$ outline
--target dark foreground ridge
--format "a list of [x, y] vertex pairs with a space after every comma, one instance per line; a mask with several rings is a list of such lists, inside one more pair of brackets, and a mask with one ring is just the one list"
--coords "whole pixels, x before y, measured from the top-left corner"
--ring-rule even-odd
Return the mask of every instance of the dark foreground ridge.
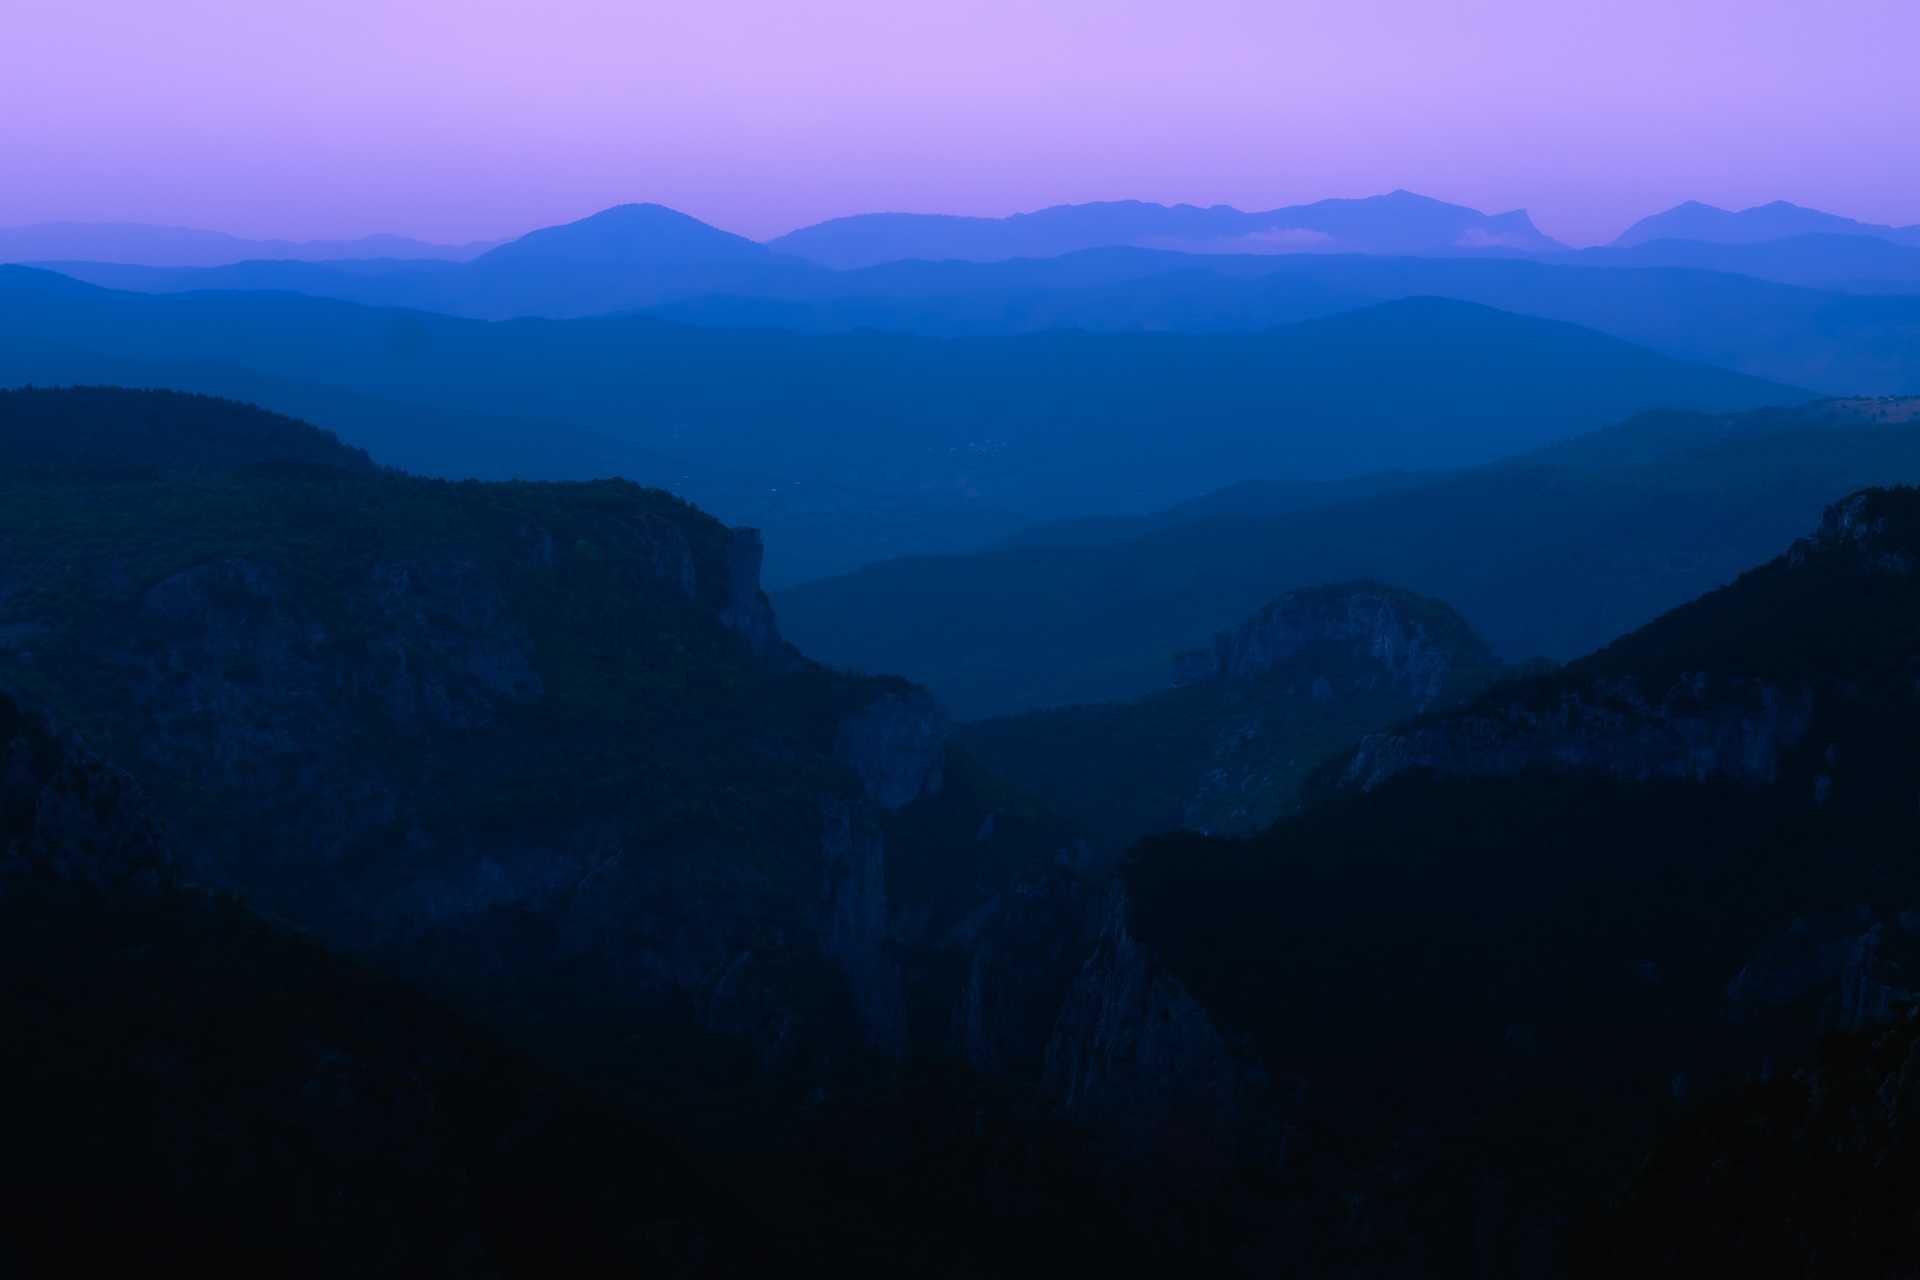
[[0, 695], [0, 1015], [8, 1030], [0, 1054], [9, 1118], [0, 1174], [0, 1262], [22, 1275], [101, 1273], [162, 1258], [205, 1274], [535, 1275], [565, 1239], [570, 1274], [718, 1274], [773, 1261], [726, 1199], [708, 1190], [666, 1144], [622, 1114], [407, 988], [266, 922], [232, 899], [185, 886], [137, 786]]
[[[0, 864], [11, 1097], [33, 1099], [0, 1168], [34, 1229], [9, 1245], [61, 1247], [85, 1221], [227, 1264], [339, 1274], [550, 1275], [556, 1238], [582, 1260], [677, 1275], [832, 1265], [845, 1274], [1559, 1275], [1596, 1263], [1651, 1272], [1761, 1254], [1782, 1236], [1721, 1236], [1739, 1189], [1795, 1209], [1785, 1257], [1813, 1275], [1901, 1275], [1914, 1224], [1887, 1201], [1821, 1195], [1809, 1169], [1866, 1188], [1857, 1153], [1899, 1171], [1902, 1021], [1920, 984], [1920, 874], [1908, 856], [1920, 763], [1920, 492], [1883, 488], [1845, 499], [1787, 553], [1568, 666], [1499, 673], [1462, 618], [1440, 603], [1372, 582], [1271, 595], [1207, 655], [1185, 661], [1176, 709], [1216, 696], [1290, 742], [1287, 816], [1250, 838], [1162, 833], [1118, 857], [1063, 810], [1095, 801], [1021, 761], [951, 741], [945, 714], [913, 684], [822, 669], [785, 642], [757, 582], [759, 539], [632, 484], [450, 484], [379, 469], [287, 419], [159, 393], [0, 395]], [[1321, 737], [1289, 715], [1370, 691], [1391, 696]], [[1757, 1152], [1735, 1181], [1713, 1163], [1735, 1143]]]

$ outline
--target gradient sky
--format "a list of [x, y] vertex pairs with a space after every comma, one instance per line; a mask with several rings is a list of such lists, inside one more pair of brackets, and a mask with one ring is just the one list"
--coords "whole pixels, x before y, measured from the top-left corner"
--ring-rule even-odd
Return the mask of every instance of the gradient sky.
[[0, 48], [0, 225], [58, 219], [164, 221], [260, 236], [331, 237], [390, 231], [443, 240], [504, 237], [626, 200], [657, 200], [755, 238], [839, 214], [880, 208], [998, 214], [1060, 202], [1123, 197], [1260, 207], [1405, 187], [1489, 210], [1527, 207], [1545, 231], [1579, 243], [1609, 238], [1636, 217], [1691, 197], [1734, 207], [1783, 198], [1878, 222], [1920, 223], [1920, 0], [735, 0], [3, 0]]

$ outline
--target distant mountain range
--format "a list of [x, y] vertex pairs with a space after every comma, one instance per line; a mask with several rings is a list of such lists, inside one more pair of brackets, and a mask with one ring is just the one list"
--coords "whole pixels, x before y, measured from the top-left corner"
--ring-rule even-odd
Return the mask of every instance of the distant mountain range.
[[1826, 504], [1868, 483], [1920, 483], [1920, 398], [1832, 402], [1739, 415], [1648, 414], [1528, 456], [1453, 474], [1323, 487], [1316, 499], [1299, 485], [1247, 486], [1155, 521], [1098, 523], [1034, 533], [1014, 545], [964, 556], [896, 560], [776, 594], [785, 632], [809, 653], [841, 669], [896, 671], [925, 684], [963, 720], [1137, 696], [1168, 687], [1170, 654], [1202, 647], [1282, 592], [1345, 578], [1387, 581], [1448, 601], [1507, 659], [1568, 658], [1594, 648], [1729, 580], [1815, 519]]
[[210, 267], [255, 260], [296, 260], [313, 262], [370, 259], [464, 261], [493, 247], [484, 241], [457, 245], [436, 244], [396, 235], [375, 235], [351, 240], [325, 241], [254, 240], [206, 230], [130, 223], [55, 222], [0, 229], [0, 262], [84, 261], [166, 267]]
[[1523, 210], [1494, 215], [1400, 190], [1364, 199], [1333, 199], [1261, 212], [1247, 212], [1227, 206], [1164, 205], [1135, 201], [1063, 205], [1003, 218], [877, 213], [835, 219], [793, 232], [769, 242], [771, 248], [841, 270], [903, 259], [991, 261], [1025, 257], [1049, 257], [1089, 248], [1126, 245], [1194, 252], [1540, 253], [1563, 247], [1537, 230]]
[[1895, 227], [1868, 223], [1780, 201], [1733, 212], [1696, 201], [1689, 201], [1636, 222], [1612, 242], [1612, 247], [1625, 248], [1660, 240], [1684, 240], [1720, 244], [1750, 244], [1809, 235], [1873, 237], [1920, 248], [1920, 225]]
[[[138, 365], [159, 385], [257, 396], [265, 407], [306, 413], [387, 461], [389, 450], [441, 475], [519, 474], [549, 425], [592, 476], [619, 470], [668, 485], [687, 472], [750, 477], [761, 496], [745, 507], [693, 486], [727, 518], [805, 531], [774, 542], [793, 561], [769, 567], [779, 581], [841, 571], [887, 555], [960, 548], [941, 529], [989, 539], [1026, 520], [1153, 510], [1245, 478], [1314, 479], [1396, 467], [1467, 465], [1551, 442], [1657, 405], [1728, 410], [1807, 398], [1810, 392], [1668, 357], [1580, 328], [1437, 298], [1408, 298], [1258, 333], [1183, 334], [1064, 332], [959, 340], [868, 332], [820, 335], [697, 328], [639, 315], [497, 324], [278, 293], [135, 294], [95, 288], [50, 272], [0, 268], [0, 330], [12, 380], [45, 384], [77, 378], [75, 352]], [[203, 376], [208, 364], [260, 375], [257, 384]], [[351, 406], [378, 400], [378, 431]], [[662, 474], [651, 453], [692, 466]], [[405, 404], [433, 410], [417, 427], [406, 418]], [[463, 448], [461, 423], [485, 421]], [[626, 448], [596, 449], [591, 435]]]
[[[250, 240], [213, 231], [137, 224], [64, 222], [0, 229], [0, 263], [111, 265], [178, 269], [293, 262], [343, 264], [361, 279], [386, 274], [375, 262], [472, 262], [484, 277], [531, 265], [662, 270], [720, 263], [759, 264], [796, 259], [837, 271], [908, 261], [981, 263], [1057, 257], [1092, 249], [1131, 247], [1198, 255], [1353, 253], [1428, 256], [1553, 256], [1569, 248], [1537, 229], [1523, 209], [1493, 215], [1402, 190], [1369, 197], [1328, 200], [1262, 211], [1126, 200], [1055, 206], [1000, 218], [907, 213], [863, 213], [803, 227], [761, 244], [655, 203], [628, 203], [500, 243], [435, 244], [392, 234], [337, 241]], [[1638, 221], [1603, 249], [1626, 250], [1671, 241], [1724, 246], [1751, 246], [1810, 237], [1846, 237], [1920, 249], [1920, 227], [1873, 224], [1780, 201], [1736, 212], [1690, 201]], [[158, 287], [279, 287], [284, 284], [324, 285], [326, 277], [265, 276], [256, 286], [244, 274], [219, 281], [156, 280]]]
[[[1377, 223], [1366, 252], [1190, 252], [1119, 245], [1056, 252], [1067, 242], [1018, 228], [1107, 228], [1114, 238], [1132, 233], [1161, 214], [1194, 215], [1190, 229], [1256, 215], [1144, 205], [1084, 206], [1001, 220], [949, 220], [973, 237], [1026, 236], [1035, 256], [991, 261], [910, 259], [837, 270], [746, 240], [659, 205], [623, 205], [563, 226], [543, 229], [463, 263], [431, 260], [250, 261], [203, 269], [85, 261], [41, 264], [91, 284], [149, 293], [228, 291], [294, 293], [482, 319], [573, 318], [636, 310], [703, 327], [833, 332], [872, 329], [940, 336], [983, 336], [1070, 329], [1095, 331], [1252, 332], [1398, 298], [1432, 294], [1580, 324], [1675, 355], [1836, 394], [1902, 394], [1920, 391], [1920, 250], [1871, 236], [1822, 234], [1748, 243], [1664, 239], [1584, 250], [1557, 247], [1530, 254], [1385, 249], [1436, 241], [1413, 234], [1422, 221], [1454, 229], [1482, 215], [1413, 196], [1305, 205], [1325, 222], [1337, 211], [1348, 228]], [[1207, 242], [1218, 249], [1245, 239]]]

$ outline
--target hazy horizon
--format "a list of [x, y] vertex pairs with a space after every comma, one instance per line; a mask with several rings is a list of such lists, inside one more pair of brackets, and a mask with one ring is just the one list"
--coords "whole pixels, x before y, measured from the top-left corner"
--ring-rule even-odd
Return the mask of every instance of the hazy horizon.
[[[0, 223], [0, 232], [40, 226], [141, 226], [162, 230], [222, 234], [255, 243], [347, 243], [383, 237], [408, 239], [445, 248], [460, 248], [507, 243], [533, 231], [583, 220], [621, 205], [664, 203], [638, 197], [556, 217], [552, 222], [527, 225], [498, 236], [460, 240], [440, 238], [407, 230], [378, 229], [350, 234], [304, 236], [235, 230], [229, 227], [177, 222], [146, 222], [136, 219], [48, 218], [32, 222]], [[864, 214], [915, 214], [997, 218], [1033, 213], [1060, 206], [1136, 200], [1167, 206], [1185, 205], [1207, 207], [1199, 201], [1149, 200], [1134, 196], [1116, 196], [1087, 201], [1050, 201], [997, 212], [967, 213], [949, 209], [909, 209], [881, 208], [852, 210], [845, 214], [830, 215], [834, 218]], [[1665, 212], [1687, 201], [1681, 200], [1634, 216], [1615, 231], [1594, 241], [1575, 241], [1564, 236], [1556, 237], [1575, 249], [1605, 244], [1643, 218]], [[789, 232], [817, 224], [813, 222], [800, 223], [768, 235], [755, 235], [705, 219], [700, 220], [719, 229], [767, 243]], [[1308, 205], [1318, 201], [1340, 199], [1359, 200], [1391, 194], [1389, 189], [1354, 195], [1319, 196], [1288, 203], [1292, 205]], [[1862, 217], [1845, 209], [1802, 206], [1868, 223], [1878, 221], [1869, 217]], [[1733, 213], [1756, 207], [1751, 205], [1718, 206]], [[1265, 212], [1268, 206], [1237, 206], [1244, 212]], [[1479, 208], [1482, 213], [1494, 215], [1510, 212], [1501, 208]], [[1413, 194], [1438, 199], [1421, 190]], [[1541, 226], [1541, 230], [1551, 236], [1554, 232]], [[1758, 206], [1775, 202], [1761, 200]], [[1891, 225], [1903, 225], [1896, 219]]]
[[1119, 198], [1257, 209], [1405, 189], [1494, 213], [1525, 207], [1543, 232], [1576, 245], [1607, 241], [1639, 218], [1690, 199], [1736, 209], [1780, 199], [1872, 222], [1920, 223], [1920, 202], [1897, 163], [1920, 128], [1920, 102], [1892, 91], [1920, 34], [1920, 7], [1884, 0], [1825, 6], [1704, 0], [1678, 7], [1641, 0], [1578, 13], [1512, 0], [1474, 0], [1445, 9], [1401, 0], [1268, 6], [1213, 0], [1181, 7], [1068, 0], [1039, 11], [990, 2], [894, 7], [838, 0], [801, 11], [762, 0], [628, 7], [605, 0], [556, 0], [534, 21], [504, 0], [295, 1], [266, 8], [222, 0], [155, 6], [104, 0], [81, 14], [51, 0], [21, 0], [0, 58], [0, 107], [17, 126], [0, 145], [0, 161], [25, 179], [0, 192], [0, 225], [115, 220], [196, 227], [258, 239], [349, 239], [380, 232], [445, 243], [503, 239], [629, 201], [654, 201], [758, 240], [842, 214], [887, 210], [997, 216], [1062, 203]]

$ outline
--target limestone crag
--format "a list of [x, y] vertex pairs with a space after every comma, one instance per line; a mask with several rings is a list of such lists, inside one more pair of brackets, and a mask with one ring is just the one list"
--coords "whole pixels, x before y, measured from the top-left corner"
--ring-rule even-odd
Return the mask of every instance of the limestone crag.
[[1268, 1081], [1260, 1067], [1237, 1053], [1178, 979], [1154, 962], [1130, 933], [1125, 891], [1115, 885], [1103, 901], [1094, 947], [1067, 995], [1046, 1048], [1044, 1085], [1068, 1114], [1134, 1153], [1161, 1153], [1180, 1162], [1224, 1167], [1273, 1135], [1256, 1118], [1263, 1117]]
[[883, 693], [866, 707], [843, 718], [836, 738], [836, 756], [856, 773], [870, 799], [887, 812], [896, 812], [922, 795], [936, 794], [941, 788], [949, 720], [932, 697], [922, 690], [909, 688]]
[[1517, 700], [1366, 738], [1349, 758], [1342, 781], [1367, 791], [1408, 770], [1423, 769], [1451, 775], [1513, 775], [1535, 768], [1592, 771], [1629, 779], [1703, 780], [1722, 777], [1756, 785], [1775, 781], [1784, 754], [1803, 740], [1813, 720], [1813, 696], [1806, 687], [1789, 689], [1753, 680], [1694, 672], [1657, 697], [1649, 697], [1634, 680], [1620, 679], [1562, 692], [1546, 707]]
[[[1458, 658], [1429, 633], [1428, 625], [1411, 614], [1406, 596], [1365, 585], [1325, 587], [1289, 593], [1273, 601], [1234, 629], [1216, 636], [1211, 678], [1242, 681], [1264, 674], [1318, 644], [1333, 643], [1377, 664], [1386, 678], [1424, 708], [1439, 696]], [[1191, 683], [1198, 669], [1190, 657], [1182, 663], [1179, 682]]]

